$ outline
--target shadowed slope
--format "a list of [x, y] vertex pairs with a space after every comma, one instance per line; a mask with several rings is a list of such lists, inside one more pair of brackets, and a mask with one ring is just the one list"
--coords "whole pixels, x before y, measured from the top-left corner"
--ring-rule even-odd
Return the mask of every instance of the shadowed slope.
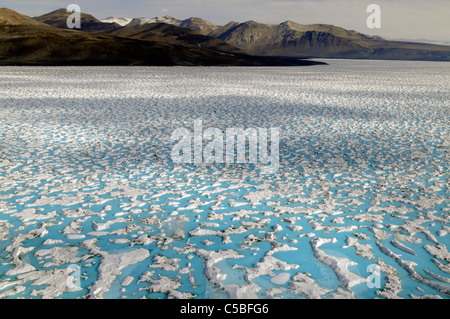
[[285, 59], [262, 57], [254, 57], [243, 54], [227, 53], [206, 48], [190, 47], [176, 44], [126, 38], [117, 36], [57, 28], [34, 20], [8, 9], [0, 9], [0, 65], [157, 65], [217, 65], [221, 66], [234, 65], [246, 65], [250, 66], [265, 65], [314, 65], [318, 62], [300, 61], [296, 59]]
[[284, 22], [278, 25], [270, 24], [264, 24], [253, 21], [249, 21], [242, 23], [232, 22], [209, 33], [209, 35], [215, 37], [241, 49], [250, 54], [273, 56], [319, 57], [342, 58], [396, 59], [415, 60], [435, 60], [450, 61], [450, 46], [395, 41], [388, 41], [378, 37], [373, 37], [357, 32], [330, 25], [322, 24], [304, 25], [289, 21]]

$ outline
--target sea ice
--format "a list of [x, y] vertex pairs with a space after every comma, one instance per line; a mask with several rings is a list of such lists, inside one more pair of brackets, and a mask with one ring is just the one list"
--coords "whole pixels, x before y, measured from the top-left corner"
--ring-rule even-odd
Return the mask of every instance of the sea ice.
[[[330, 60], [328, 66], [280, 68], [94, 67], [1, 67], [0, 73], [0, 298], [267, 298], [449, 298], [449, 279], [450, 215], [448, 177], [450, 63], [427, 62]], [[279, 169], [272, 175], [260, 175], [258, 165], [207, 163], [198, 165], [173, 163], [171, 133], [178, 128], [192, 128], [196, 119], [202, 120], [204, 128], [280, 128]], [[371, 263], [380, 266], [382, 286], [373, 288], [364, 286]]]

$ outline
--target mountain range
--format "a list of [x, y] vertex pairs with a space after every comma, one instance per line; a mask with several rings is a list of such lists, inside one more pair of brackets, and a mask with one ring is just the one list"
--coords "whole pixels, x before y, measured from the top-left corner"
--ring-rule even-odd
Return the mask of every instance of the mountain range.
[[330, 58], [390, 59], [397, 60], [417, 60], [450, 61], [450, 46], [406, 41], [389, 41], [377, 36], [369, 36], [353, 30], [348, 30], [336, 26], [324, 24], [317, 24], [303, 25], [289, 20], [279, 24], [266, 24], [250, 21], [240, 23], [232, 21], [222, 27], [200, 18], [192, 18], [181, 20], [171, 17], [166, 17], [149, 19], [143, 18], [128, 19], [111, 17], [101, 21], [121, 21], [121, 27], [127, 27], [161, 22], [179, 27], [190, 29], [204, 35], [219, 39], [249, 54], [268, 56], [287, 56], [305, 58], [309, 57]]
[[242, 22], [231, 22], [223, 26], [216, 26], [207, 21], [196, 17], [181, 21], [180, 25], [206, 35], [220, 39], [250, 54], [272, 56], [312, 57], [333, 58], [353, 58], [407, 60], [423, 60], [450, 61], [450, 46], [444, 45], [422, 43], [407, 41], [389, 41], [377, 36], [370, 36], [351, 30], [347, 30], [333, 25], [321, 24], [302, 25], [291, 21], [286, 21], [277, 25], [273, 24], [265, 24], [252, 21]]
[[[450, 46], [403, 41], [389, 41], [377, 36], [366, 35], [359, 32], [325, 24], [317, 24], [305, 25], [289, 21], [278, 24], [266, 24], [250, 21], [241, 23], [232, 21], [223, 26], [216, 25], [204, 19], [194, 17], [183, 20], [168, 16], [149, 18], [116, 18], [112, 17], [99, 21], [105, 23], [112, 22], [124, 29], [140, 26], [156, 31], [156, 27], [148, 28], [149, 25], [163, 23], [173, 26], [170, 30], [174, 33], [175, 27], [188, 29], [208, 37], [218, 39], [251, 55], [266, 56], [284, 56], [304, 58], [314, 57], [325, 58], [353, 58], [376, 59], [450, 61]], [[126, 34], [130, 31], [104, 30], [99, 28], [95, 31], [112, 34], [119, 33]], [[35, 19], [43, 21], [42, 16]], [[179, 28], [177, 32], [184, 33]], [[141, 33], [146, 33], [144, 29]]]
[[[82, 14], [82, 29], [67, 29], [66, 22], [70, 14], [64, 9], [55, 11], [37, 18], [33, 19], [6, 8], [0, 8], [0, 65], [129, 65], [168, 66], [178, 65], [191, 66], [270, 66], [315, 65], [324, 63], [291, 58], [263, 57], [249, 55], [215, 38], [207, 37], [203, 40], [204, 44], [188, 43], [188, 34], [183, 37], [182, 33], [171, 36], [170, 32], [154, 33], [140, 40], [140, 36], [126, 37], [113, 34], [117, 32], [123, 32], [119, 24], [102, 22], [88, 14]], [[231, 50], [214, 49], [216, 41], [218, 46], [225, 46]], [[194, 36], [201, 37], [205, 36], [188, 29], [179, 29], [192, 32]], [[163, 31], [169, 25], [161, 23], [159, 25]], [[210, 38], [211, 44], [207, 43]]]
[[450, 46], [396, 41], [391, 41], [330, 25], [322, 24], [304, 25], [289, 21], [278, 24], [266, 24], [250, 21], [241, 23], [232, 21], [221, 27], [203, 19], [194, 17], [182, 20], [170, 16], [150, 18], [119, 18], [111, 17], [101, 20], [87, 13], [81, 13], [81, 29], [67, 29], [67, 19], [71, 14], [64, 8], [33, 18], [28, 17], [6, 8], [0, 8], [0, 65], [22, 64], [27, 65], [224, 65], [246, 65], [251, 66], [274, 65], [313, 65], [321, 62], [304, 60], [311, 57], [326, 58], [355, 58], [378, 59], [450, 61]]

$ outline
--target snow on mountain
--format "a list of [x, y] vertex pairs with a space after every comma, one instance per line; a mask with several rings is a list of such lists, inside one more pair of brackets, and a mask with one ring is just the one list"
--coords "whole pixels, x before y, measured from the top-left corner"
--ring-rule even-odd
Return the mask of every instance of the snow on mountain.
[[109, 17], [100, 21], [107, 23], [116, 23], [122, 26], [128, 25], [133, 19], [129, 18], [121, 18]]
[[160, 17], [148, 18], [143, 17], [130, 19], [131, 18], [121, 18], [109, 17], [100, 21], [107, 23], [112, 23], [114, 22], [122, 26], [142, 26], [146, 24], [155, 23], [163, 23], [190, 29], [200, 33], [206, 35], [213, 31], [215, 31], [218, 27], [212, 23], [206, 20], [199, 18], [192, 17], [184, 20], [182, 20], [169, 16]]
[[165, 17], [144, 18], [144, 17], [139, 18], [135, 18], [127, 25], [130, 26], [140, 26], [151, 23], [164, 23], [174, 25], [179, 27], [182, 22], [183, 21], [176, 18], [168, 16], [163, 16]]

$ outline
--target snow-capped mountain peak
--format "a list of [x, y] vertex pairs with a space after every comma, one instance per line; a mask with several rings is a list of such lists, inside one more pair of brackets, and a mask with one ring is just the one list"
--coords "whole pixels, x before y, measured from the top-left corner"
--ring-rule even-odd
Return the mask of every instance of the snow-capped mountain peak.
[[164, 23], [173, 25], [178, 26], [180, 26], [181, 22], [183, 21], [176, 18], [168, 16], [163, 16], [165, 17], [144, 18], [146, 17], [137, 18], [133, 18], [131, 22], [129, 22], [128, 26], [140, 26], [151, 23]]
[[121, 18], [109, 17], [102, 20], [101, 21], [105, 23], [116, 23], [122, 26], [128, 25], [133, 19], [131, 18]]

